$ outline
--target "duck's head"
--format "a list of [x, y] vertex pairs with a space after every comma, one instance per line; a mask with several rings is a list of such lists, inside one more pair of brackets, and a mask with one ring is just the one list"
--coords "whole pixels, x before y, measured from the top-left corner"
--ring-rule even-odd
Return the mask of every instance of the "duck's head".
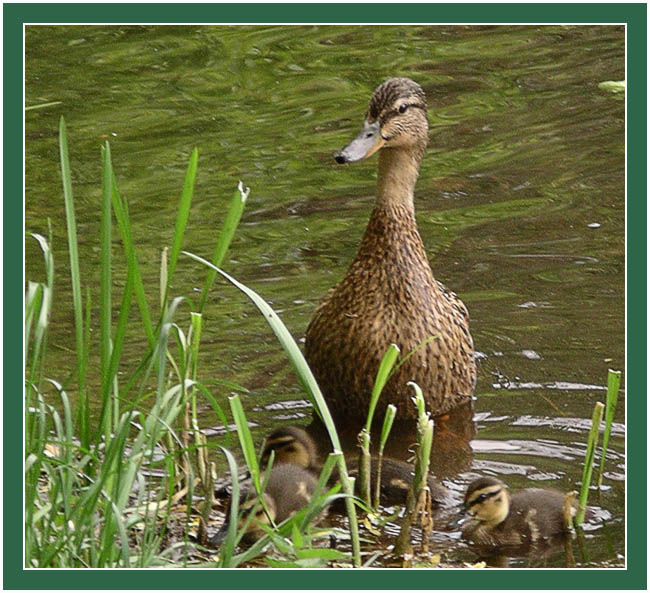
[[382, 148], [400, 148], [413, 151], [420, 156], [425, 150], [428, 140], [428, 127], [426, 97], [420, 85], [408, 78], [391, 78], [379, 85], [373, 93], [362, 129], [355, 139], [333, 157], [339, 163], [353, 162], [367, 158]]
[[302, 429], [295, 427], [289, 426], [277, 429], [267, 436], [262, 454], [261, 462], [263, 466], [267, 465], [272, 451], [274, 454], [274, 465], [281, 464], [292, 464], [307, 469], [313, 469], [317, 462], [317, 453], [315, 444], [311, 437]]
[[490, 527], [498, 525], [505, 520], [508, 515], [510, 506], [510, 496], [506, 485], [496, 478], [490, 477], [484, 477], [476, 480], [469, 485], [464, 498], [465, 512], [479, 521]]
[[[238, 523], [238, 532], [245, 528], [245, 533], [241, 540], [247, 543], [251, 543], [261, 538], [265, 533], [262, 525], [271, 527], [276, 518], [276, 503], [272, 496], [266, 492], [262, 494], [264, 505], [253, 488], [244, 488], [240, 494], [239, 514]], [[211, 538], [211, 544], [216, 546], [222, 543], [226, 538], [228, 531], [232, 500], [231, 499], [226, 512], [226, 521], [215, 535]]]

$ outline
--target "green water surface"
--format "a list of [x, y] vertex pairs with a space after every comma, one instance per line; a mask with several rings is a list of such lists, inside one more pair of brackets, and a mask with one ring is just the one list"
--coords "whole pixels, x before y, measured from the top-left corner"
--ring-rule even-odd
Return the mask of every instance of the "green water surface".
[[[436, 466], [458, 498], [472, 477], [497, 474], [514, 489], [532, 485], [577, 489], [593, 403], [603, 399], [608, 368], [624, 369], [625, 257], [625, 97], [598, 84], [625, 79], [625, 34], [621, 26], [26, 26], [25, 106], [57, 101], [57, 105], [25, 112], [25, 229], [47, 235], [47, 219], [52, 219], [57, 276], [48, 366], [64, 381], [74, 366], [72, 313], [62, 192], [58, 170], [58, 120], [63, 114], [68, 125], [83, 281], [96, 289], [99, 278], [100, 145], [109, 139], [120, 191], [128, 200], [144, 280], [152, 308], [156, 309], [161, 248], [170, 245], [184, 172], [193, 147], [200, 149], [199, 169], [185, 249], [209, 258], [228, 202], [240, 178], [252, 190], [224, 269], [268, 299], [296, 338], [301, 340], [313, 310], [326, 290], [341, 278], [354, 255], [374, 201], [375, 161], [338, 166], [331, 156], [357, 133], [374, 87], [389, 76], [409, 76], [424, 86], [429, 104], [430, 140], [415, 194], [419, 227], [436, 277], [458, 293], [468, 306], [480, 370], [465, 462], [454, 467], [441, 456]], [[249, 388], [244, 403], [258, 441], [275, 425], [308, 423], [311, 413], [300, 387], [274, 336], [248, 301], [231, 286], [217, 282], [207, 308], [200, 365], [203, 381], [215, 376]], [[581, 566], [623, 566], [625, 561], [625, 401], [621, 396], [606, 466], [605, 489], [594, 501], [605, 521], [587, 533], [575, 563]], [[198, 297], [207, 271], [188, 259], [180, 259], [172, 294]], [[42, 279], [42, 259], [35, 241], [26, 239], [26, 278]], [[127, 375], [145, 346], [141, 335], [129, 338], [122, 374]], [[444, 540], [440, 546], [449, 561], [473, 558], [456, 540]], [[118, 234], [114, 239], [116, 295], [125, 278]], [[219, 442], [219, 422], [206, 406], [201, 424]], [[215, 387], [213, 394], [225, 403], [229, 390]], [[562, 554], [547, 561], [550, 566], [567, 565]], [[510, 564], [528, 566], [532, 561], [511, 559]]]

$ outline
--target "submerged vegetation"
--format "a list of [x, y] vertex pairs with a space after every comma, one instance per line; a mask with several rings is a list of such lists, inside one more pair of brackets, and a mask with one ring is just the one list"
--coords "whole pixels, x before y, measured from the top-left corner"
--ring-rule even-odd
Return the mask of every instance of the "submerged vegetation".
[[[151, 308], [144, 286], [126, 201], [119, 191], [108, 141], [103, 148], [99, 296], [92, 294], [89, 281], [81, 278], [74, 204], [65, 123], [60, 121], [60, 148], [73, 299], [75, 368], [73, 376], [56, 380], [47, 365], [48, 333], [55, 297], [52, 238], [32, 233], [43, 254], [45, 273], [43, 282], [28, 282], [25, 295], [25, 567], [275, 566], [279, 567], [359, 566], [372, 564], [380, 553], [362, 550], [361, 524], [371, 535], [378, 520], [382, 456], [396, 410], [388, 405], [380, 434], [375, 483], [371, 479], [370, 432], [380, 392], [394, 369], [410, 356], [389, 344], [376, 378], [365, 428], [360, 432], [361, 454], [357, 488], [350, 472], [328, 406], [296, 342], [276, 313], [261, 296], [220, 269], [241, 216], [249, 192], [241, 183], [232, 197], [211, 261], [183, 251], [198, 162], [198, 151], [192, 152], [182, 188], [171, 249], [161, 249], [159, 312]], [[245, 294], [259, 310], [275, 334], [329, 436], [332, 451], [321, 470], [309, 505], [275, 526], [262, 496], [274, 462], [262, 468], [239, 395], [248, 390], [223, 378], [211, 379], [232, 393], [226, 402], [201, 381], [198, 357], [204, 320], [203, 311], [217, 274], [222, 276]], [[432, 527], [430, 494], [426, 485], [433, 430], [420, 388], [412, 383], [418, 412], [415, 475], [406, 505], [406, 515], [394, 549], [396, 565], [412, 565], [411, 530], [419, 516], [423, 551], [417, 563], [431, 566], [439, 562], [427, 552], [427, 535]], [[243, 493], [238, 478], [243, 471], [230, 448], [236, 440], [227, 432], [225, 449], [210, 445], [201, 429], [198, 409], [207, 402], [227, 429], [232, 416], [251, 485], [270, 521], [260, 526], [263, 534], [247, 548], [241, 546], [253, 516], [239, 513]], [[210, 454], [223, 454], [233, 481], [224, 539], [218, 551], [210, 544], [209, 519], [214, 503], [215, 463]], [[180, 261], [201, 263], [207, 273], [198, 304], [185, 297], [169, 297], [172, 280]], [[111, 243], [114, 221], [119, 232], [127, 269], [116, 320], [111, 317], [113, 292]], [[134, 367], [121, 375], [127, 328], [143, 335], [147, 347]], [[329, 506], [343, 501], [346, 528], [321, 526], [317, 520]], [[93, 336], [98, 334], [100, 387], [97, 392], [89, 365]], [[608, 437], [615, 404], [614, 381], [607, 409]], [[93, 299], [98, 299], [98, 328], [92, 315]], [[188, 304], [191, 311], [186, 319], [181, 315], [181, 304]], [[135, 304], [140, 315], [137, 323], [129, 315]], [[330, 549], [330, 538], [343, 542], [340, 548]], [[91, 401], [100, 400], [99, 412], [91, 411]], [[359, 509], [367, 516], [362, 523], [356, 515]]]

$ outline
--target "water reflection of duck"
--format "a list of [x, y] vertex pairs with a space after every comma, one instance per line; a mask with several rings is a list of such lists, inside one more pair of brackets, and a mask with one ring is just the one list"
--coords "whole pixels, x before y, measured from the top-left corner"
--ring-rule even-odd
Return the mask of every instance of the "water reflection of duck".
[[[242, 489], [240, 493], [240, 509], [239, 528], [241, 529], [252, 514], [242, 541], [250, 543], [260, 538], [265, 532], [261, 525], [269, 526], [273, 523], [278, 524], [285, 520], [306, 506], [310, 501], [316, 487], [317, 482], [314, 476], [304, 468], [288, 463], [273, 465], [271, 470], [262, 495], [266, 506], [266, 511], [255, 490], [250, 483], [242, 485]], [[211, 544], [216, 546], [225, 539], [229, 525], [230, 509], [233, 502], [230, 498], [227, 506], [225, 523], [211, 539]], [[318, 522], [325, 513], [324, 509], [314, 521]]]
[[416, 414], [407, 382], [414, 381], [422, 388], [430, 412], [434, 415], [443, 413], [469, 398], [473, 391], [476, 379], [473, 342], [469, 330], [467, 308], [456, 295], [434, 279], [417, 226], [414, 213], [414, 188], [428, 140], [427, 106], [424, 92], [418, 84], [408, 78], [393, 78], [382, 83], [373, 93], [362, 129], [359, 135], [335, 156], [338, 163], [359, 161], [379, 151], [378, 164], [377, 201], [355, 258], [343, 279], [328, 292], [314, 313], [306, 333], [305, 354], [334, 415], [348, 419], [364, 419], [378, 366], [387, 346], [392, 342], [399, 346], [403, 355], [416, 351], [395, 373], [384, 389], [382, 402], [396, 405], [399, 418], [413, 418]]
[[[291, 464], [299, 466], [315, 474], [319, 473], [322, 467], [319, 461], [317, 449], [315, 442], [303, 429], [291, 426], [287, 426], [275, 430], [267, 437], [261, 459], [262, 465], [267, 465], [272, 451], [274, 455], [274, 467], [278, 464]], [[413, 479], [413, 467], [409, 464], [395, 459], [383, 458], [381, 466], [381, 477], [380, 498], [383, 505], [404, 504]], [[428, 476], [427, 482], [432, 496], [433, 505], [439, 505], [447, 499], [448, 495], [446, 488], [436, 481], [432, 476]], [[373, 490], [377, 479], [378, 459], [373, 456], [371, 462], [371, 482]], [[357, 473], [352, 469], [351, 474]]]
[[566, 495], [556, 490], [537, 488], [529, 488], [510, 494], [506, 485], [498, 479], [491, 477], [484, 477], [474, 481], [468, 486], [464, 500], [464, 513], [470, 516], [469, 520], [462, 528], [463, 538], [478, 552], [483, 555], [505, 550], [517, 555], [527, 554], [533, 546], [548, 543], [569, 533], [568, 515], [574, 516], [578, 505], [568, 504]]

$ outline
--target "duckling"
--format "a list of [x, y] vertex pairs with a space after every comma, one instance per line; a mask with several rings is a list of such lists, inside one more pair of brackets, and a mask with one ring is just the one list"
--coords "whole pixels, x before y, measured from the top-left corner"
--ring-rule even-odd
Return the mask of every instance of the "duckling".
[[[569, 532], [568, 521], [565, 515], [566, 495], [556, 490], [537, 488], [528, 488], [510, 495], [506, 485], [498, 479], [491, 477], [484, 477], [474, 481], [468, 486], [464, 500], [465, 512], [471, 516], [470, 520], [462, 529], [463, 538], [482, 549], [530, 546], [548, 541]], [[572, 504], [570, 512], [571, 516], [575, 515], [577, 507]]]
[[[265, 533], [261, 525], [271, 526], [273, 523], [278, 524], [304, 508], [310, 501], [316, 488], [317, 481], [310, 472], [294, 464], [286, 463], [273, 464], [262, 496], [267, 509], [262, 504], [255, 490], [251, 484], [243, 484], [240, 494], [240, 515], [238, 527], [242, 528], [251, 514], [253, 515], [246, 528], [246, 532], [241, 540], [245, 543], [250, 544], [262, 537]], [[217, 533], [211, 538], [211, 544], [216, 546], [225, 539], [228, 529], [232, 499], [230, 499], [227, 508], [225, 522]], [[327, 512], [325, 507], [313, 521], [318, 523]]]
[[305, 356], [335, 417], [362, 422], [366, 414], [377, 369], [389, 343], [397, 343], [403, 355], [416, 351], [394, 374], [382, 392], [380, 407], [391, 403], [397, 407], [398, 418], [415, 418], [417, 412], [411, 401], [412, 393], [406, 382], [414, 381], [422, 388], [429, 411], [434, 415], [442, 414], [470, 398], [476, 382], [476, 368], [467, 308], [457, 296], [434, 278], [417, 226], [414, 211], [414, 188], [428, 141], [427, 103], [422, 87], [408, 78], [392, 78], [379, 85], [372, 96], [361, 133], [334, 157], [338, 163], [360, 161], [378, 152], [376, 203], [356, 255], [343, 279], [327, 293], [315, 311], [306, 331]]
[[322, 466], [318, 460], [318, 454], [316, 445], [312, 437], [308, 435], [306, 431], [300, 428], [292, 426], [284, 426], [275, 430], [266, 437], [261, 457], [261, 466], [264, 467], [268, 464], [271, 453], [274, 452], [274, 464], [290, 463], [301, 467], [313, 473], [320, 473]]
[[[274, 465], [289, 463], [297, 465], [315, 474], [319, 474], [322, 467], [319, 463], [316, 445], [311, 437], [302, 429], [297, 427], [287, 426], [275, 430], [267, 437], [261, 459], [262, 466], [267, 464], [272, 451], [274, 452]], [[410, 464], [389, 458], [382, 458], [380, 496], [382, 504], [386, 505], [401, 504], [405, 503], [413, 478], [413, 469]], [[429, 475], [427, 481], [431, 494], [433, 504], [439, 506], [447, 498], [447, 489]], [[378, 458], [374, 455], [371, 460], [371, 482], [373, 490], [377, 479]], [[349, 472], [354, 475], [355, 471]]]

